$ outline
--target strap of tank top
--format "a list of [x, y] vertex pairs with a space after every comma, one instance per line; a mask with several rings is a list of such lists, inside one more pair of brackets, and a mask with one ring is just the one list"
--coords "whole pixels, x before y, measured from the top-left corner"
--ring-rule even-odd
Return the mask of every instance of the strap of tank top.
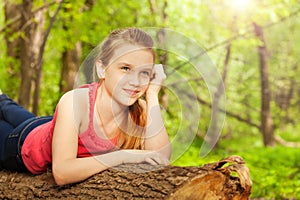
[[96, 99], [97, 91], [99, 84], [100, 83], [92, 83], [91, 85], [90, 83], [89, 90], [89, 128], [92, 128], [93, 130], [94, 111], [95, 101]]

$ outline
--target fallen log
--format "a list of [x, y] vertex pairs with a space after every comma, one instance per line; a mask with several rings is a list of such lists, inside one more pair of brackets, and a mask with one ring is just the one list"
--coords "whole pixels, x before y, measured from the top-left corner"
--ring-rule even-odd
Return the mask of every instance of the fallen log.
[[202, 199], [213, 200], [217, 199], [224, 200], [240, 200], [249, 199], [252, 184], [249, 176], [249, 172], [242, 158], [238, 156], [231, 156], [218, 162], [206, 164], [202, 167], [154, 166], [145, 163], [137, 164], [126, 164], [113, 168], [104, 171], [91, 177], [83, 182], [58, 187], [55, 183], [50, 170], [42, 175], [34, 175], [23, 173], [17, 173], [5, 171], [0, 171], [0, 199], [56, 199], [60, 198], [71, 199], [175, 199], [186, 199], [197, 200]]

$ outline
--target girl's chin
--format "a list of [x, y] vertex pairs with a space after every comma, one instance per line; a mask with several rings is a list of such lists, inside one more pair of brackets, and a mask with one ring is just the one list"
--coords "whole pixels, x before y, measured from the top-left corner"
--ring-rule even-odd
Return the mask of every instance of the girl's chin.
[[119, 101], [115, 101], [121, 106], [123, 106], [128, 107], [133, 105], [138, 99], [139, 98], [133, 98], [135, 99], [130, 98], [130, 99], [127, 100], [129, 101], [124, 101], [124, 99], [123, 99]]
[[143, 93], [140, 94], [133, 97], [130, 97], [126, 95], [117, 95], [119, 96], [115, 98], [115, 99], [117, 103], [122, 105], [125, 106], [131, 106], [143, 96]]

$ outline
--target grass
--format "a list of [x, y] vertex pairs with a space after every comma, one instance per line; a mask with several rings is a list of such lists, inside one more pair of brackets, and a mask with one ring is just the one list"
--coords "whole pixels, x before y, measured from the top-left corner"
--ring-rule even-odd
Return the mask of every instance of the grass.
[[247, 136], [241, 137], [236, 137], [228, 139], [220, 140], [218, 147], [213, 150], [204, 158], [199, 157], [199, 152], [202, 142], [199, 138], [195, 139], [187, 151], [178, 159], [173, 162], [173, 165], [184, 166], [201, 166], [206, 163], [218, 161], [219, 160], [230, 155], [239, 155], [244, 158], [246, 164], [250, 171], [250, 175], [253, 183], [251, 198], [254, 199], [300, 199], [300, 148], [289, 148], [278, 145], [272, 148], [263, 146], [260, 138], [256, 135]]

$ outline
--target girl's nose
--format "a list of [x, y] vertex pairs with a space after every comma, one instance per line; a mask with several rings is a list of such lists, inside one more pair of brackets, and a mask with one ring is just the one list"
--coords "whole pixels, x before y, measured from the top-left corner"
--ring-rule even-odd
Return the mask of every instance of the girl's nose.
[[139, 75], [136, 73], [132, 73], [129, 77], [129, 81], [130, 85], [137, 86], [139, 86], [141, 82]]

